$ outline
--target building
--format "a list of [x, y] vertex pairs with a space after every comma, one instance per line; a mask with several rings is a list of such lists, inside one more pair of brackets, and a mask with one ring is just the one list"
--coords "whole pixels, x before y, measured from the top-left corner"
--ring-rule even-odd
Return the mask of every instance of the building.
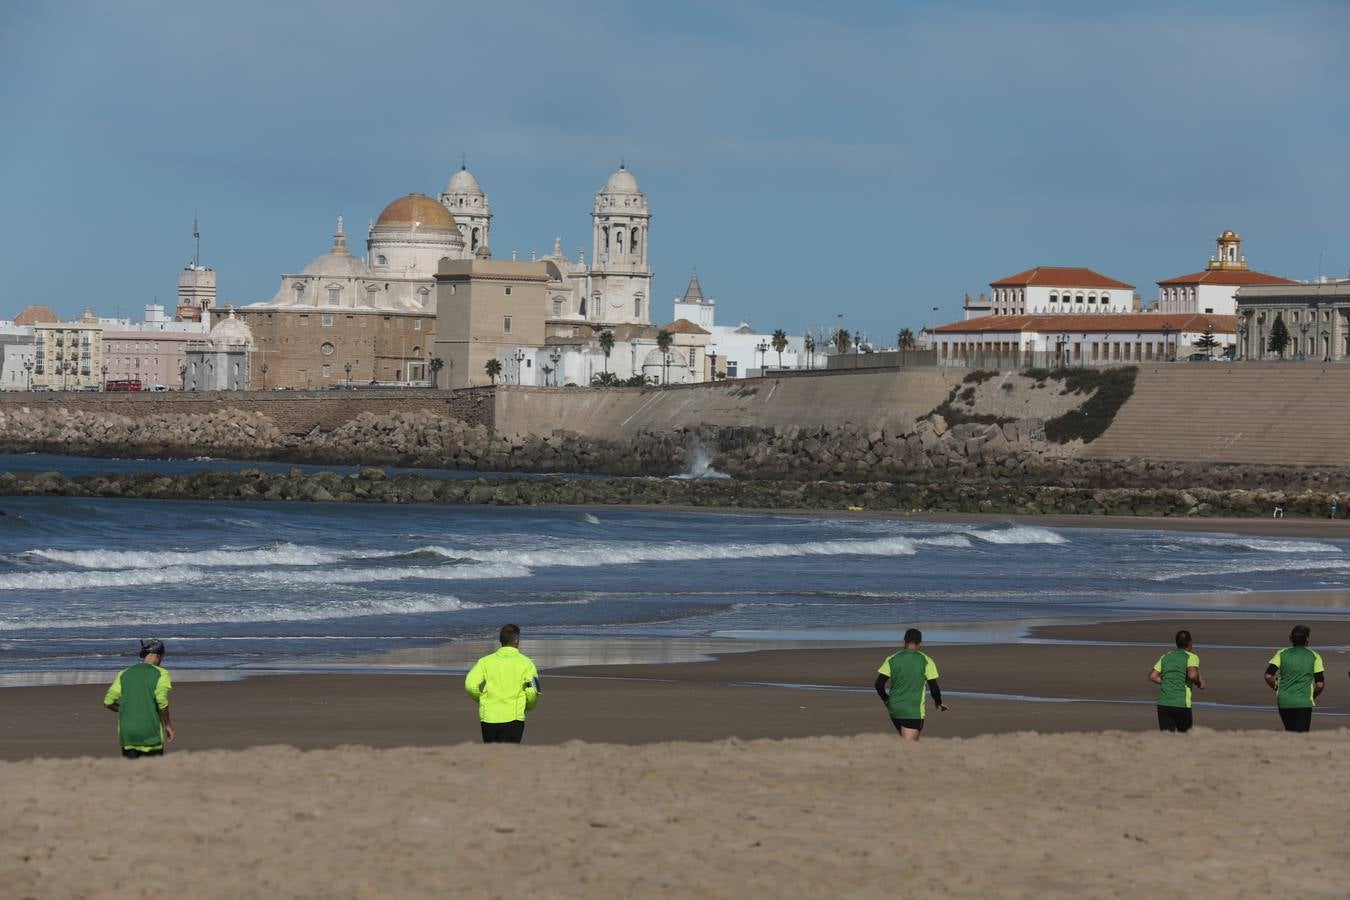
[[30, 389], [33, 370], [36, 364], [33, 327], [0, 320], [0, 390], [13, 391], [25, 391]]
[[103, 327], [104, 360], [101, 370], [102, 382], [136, 380], [147, 390], [156, 387], [178, 389], [185, 386], [186, 354], [189, 344], [200, 343], [210, 330], [210, 306], [200, 307], [197, 319], [170, 319], [165, 316], [163, 306], [149, 303], [145, 308], [145, 320], [136, 323], [123, 319], [99, 319]]
[[34, 347], [33, 390], [98, 390], [101, 386], [101, 370], [103, 363], [103, 326], [89, 308], [80, 319], [72, 322], [40, 322], [33, 325]]
[[[545, 320], [549, 275], [545, 263], [496, 260], [489, 258], [486, 244], [481, 244], [478, 257], [468, 260], [442, 259], [436, 278], [436, 330], [433, 358], [441, 360], [441, 368], [435, 377], [437, 386], [456, 388], [493, 383], [541, 384], [539, 354], [545, 343]], [[487, 363], [494, 358], [502, 368], [495, 378], [487, 373]]]
[[973, 302], [967, 293], [963, 307], [966, 320], [987, 316], [1068, 315], [1129, 313], [1137, 310], [1133, 286], [1083, 267], [1063, 267], [1039, 266], [990, 283], [990, 295], [981, 294]]
[[1236, 296], [1240, 288], [1273, 285], [1296, 285], [1295, 281], [1250, 269], [1246, 258], [1241, 252], [1241, 239], [1234, 231], [1226, 230], [1216, 239], [1217, 251], [1209, 260], [1204, 271], [1159, 281], [1158, 310], [1165, 313], [1194, 313], [1232, 315], [1236, 314]]
[[250, 389], [250, 356], [255, 348], [255, 342], [248, 326], [231, 312], [214, 326], [204, 340], [197, 339], [186, 348], [183, 381], [184, 390], [199, 391], [229, 391]]
[[[1236, 301], [1239, 340], [1238, 359], [1290, 358], [1320, 361], [1338, 361], [1350, 359], [1350, 280], [1323, 280], [1312, 283], [1295, 283], [1287, 285], [1253, 285], [1239, 288]], [[1288, 344], [1283, 352], [1270, 350], [1270, 337], [1277, 321], [1282, 321], [1289, 336]]]
[[200, 264], [200, 234], [197, 221], [194, 216], [193, 231], [193, 258], [179, 274], [178, 304], [175, 317], [178, 321], [193, 322], [205, 321], [209, 310], [215, 306], [217, 297], [217, 283], [215, 270]]
[[704, 294], [697, 273], [693, 273], [684, 294], [674, 300], [675, 321], [685, 320], [709, 332], [709, 337], [704, 352], [709, 366], [697, 380], [706, 380], [714, 377], [741, 378], [761, 375], [765, 369], [825, 368], [826, 358], [826, 341], [824, 337], [812, 339], [817, 351], [807, 353], [805, 336], [788, 336], [787, 345], [781, 356], [773, 348], [773, 334], [759, 332], [743, 321], [734, 326], [716, 325], [716, 299]]
[[1175, 360], [1191, 354], [1203, 334], [1212, 334], [1217, 344], [1211, 353], [1217, 354], [1236, 343], [1236, 317], [1223, 315], [1131, 313], [1109, 315], [1097, 314], [1074, 315], [991, 315], [940, 326], [934, 330], [933, 341], [938, 365], [990, 367], [1011, 367], [1073, 365], [1108, 365]]

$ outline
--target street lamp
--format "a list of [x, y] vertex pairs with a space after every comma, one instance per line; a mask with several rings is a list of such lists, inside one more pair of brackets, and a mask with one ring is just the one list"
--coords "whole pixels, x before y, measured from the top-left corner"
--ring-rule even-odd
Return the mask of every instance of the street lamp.
[[1246, 338], [1249, 328], [1248, 320], [1245, 316], [1238, 319], [1237, 326], [1237, 332], [1239, 337], [1238, 354], [1238, 359], [1245, 359], [1247, 355], [1246, 352]]
[[1068, 364], [1068, 345], [1069, 335], [1066, 333], [1062, 333], [1058, 335], [1059, 347], [1059, 351], [1057, 355], [1059, 358], [1060, 368], [1067, 368]]
[[761, 342], [757, 344], [755, 349], [759, 353], [761, 358], [760, 373], [763, 374], [764, 368], [764, 357], [768, 349], [768, 344], [762, 340]]
[[101, 366], [102, 380], [100, 387], [100, 391], [106, 391], [107, 380], [107, 376], [109, 369], [108, 365], [106, 363]]
[[185, 361], [179, 364], [180, 384], [180, 390], [186, 391], [186, 379], [187, 365]]
[[716, 346], [709, 346], [708, 355], [710, 362], [710, 381], [717, 381], [717, 370], [716, 363], [718, 354], [717, 353]]
[[30, 393], [32, 389], [32, 374], [34, 367], [34, 359], [30, 358], [25, 361], [23, 366], [26, 373], [27, 389]]
[[260, 367], [260, 371], [262, 376], [262, 389], [267, 391], [267, 375], [269, 370], [269, 366], [267, 362], [263, 362]]
[[1168, 361], [1171, 356], [1170, 351], [1170, 339], [1171, 335], [1174, 330], [1170, 323], [1163, 323], [1161, 330], [1164, 336], [1164, 346], [1163, 361]]
[[550, 353], [549, 358], [552, 363], [553, 371], [553, 382], [554, 386], [558, 386], [558, 366], [562, 356], [561, 352], [556, 348]]
[[344, 364], [344, 370], [346, 377], [346, 386], [350, 388], [351, 381], [352, 363], [349, 361]]
[[1329, 340], [1330, 332], [1324, 329], [1321, 333], [1324, 349], [1324, 357], [1323, 361], [1327, 362], [1331, 361], [1331, 350]]
[[512, 356], [516, 364], [517, 378], [517, 385], [522, 384], [522, 368], [523, 362], [526, 358], [526, 354], [523, 349], [518, 348]]
[[1302, 360], [1306, 360], [1306, 337], [1310, 326], [1308, 322], [1304, 321], [1299, 326], [1301, 336], [1298, 354], [1298, 359]]

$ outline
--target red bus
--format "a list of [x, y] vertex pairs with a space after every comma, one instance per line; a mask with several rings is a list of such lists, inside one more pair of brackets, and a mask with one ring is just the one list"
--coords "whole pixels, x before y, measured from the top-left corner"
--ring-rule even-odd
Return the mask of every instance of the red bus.
[[142, 382], [137, 379], [124, 379], [122, 380], [108, 380], [105, 384], [104, 391], [111, 392], [139, 392], [143, 390]]

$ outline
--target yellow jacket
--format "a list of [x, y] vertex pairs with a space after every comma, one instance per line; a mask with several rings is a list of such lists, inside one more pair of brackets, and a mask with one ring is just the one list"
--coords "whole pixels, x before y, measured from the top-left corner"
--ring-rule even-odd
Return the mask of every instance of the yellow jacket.
[[537, 705], [540, 691], [538, 673], [532, 661], [515, 647], [503, 646], [494, 653], [479, 659], [467, 675], [465, 681], [466, 692], [479, 703], [480, 721], [487, 723], [501, 723], [525, 720], [525, 712], [532, 709]]

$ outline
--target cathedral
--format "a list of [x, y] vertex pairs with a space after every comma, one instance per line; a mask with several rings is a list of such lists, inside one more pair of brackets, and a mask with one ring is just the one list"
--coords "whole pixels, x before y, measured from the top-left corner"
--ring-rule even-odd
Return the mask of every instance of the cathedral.
[[[284, 275], [273, 298], [238, 309], [239, 319], [250, 328], [255, 343], [250, 382], [261, 387], [312, 389], [345, 384], [419, 384], [434, 378], [429, 365], [437, 319], [436, 275], [442, 260], [490, 260], [492, 205], [476, 178], [463, 164], [436, 198], [416, 192], [394, 200], [367, 227], [364, 259], [350, 253], [343, 219], [339, 216], [329, 249], [297, 273]], [[594, 196], [590, 263], [583, 248], [573, 260], [565, 255], [556, 237], [551, 254], [535, 259], [546, 275], [542, 316], [550, 343], [589, 342], [605, 329], [621, 331], [624, 340], [654, 337], [650, 316], [652, 270], [649, 263], [650, 209], [634, 175], [621, 164]]]

